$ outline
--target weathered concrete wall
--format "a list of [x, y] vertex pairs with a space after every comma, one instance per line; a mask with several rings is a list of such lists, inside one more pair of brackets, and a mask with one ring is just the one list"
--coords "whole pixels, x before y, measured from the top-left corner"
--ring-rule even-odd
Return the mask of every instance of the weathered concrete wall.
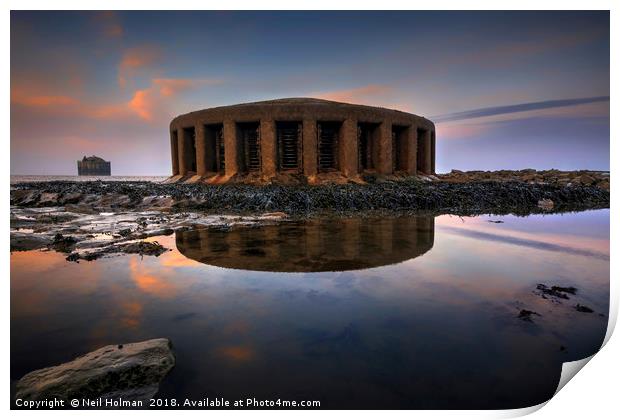
[[342, 122], [340, 129], [340, 142], [339, 146], [340, 152], [340, 170], [345, 177], [355, 177], [358, 173], [358, 149], [357, 126], [357, 120], [353, 118], [348, 118]]
[[[214, 136], [204, 127], [223, 123], [223, 139], [225, 147], [225, 174], [227, 179], [246, 174], [246, 150], [239, 133], [239, 126], [245, 123], [259, 123], [260, 141], [260, 177], [267, 180], [275, 177], [279, 171], [279, 165], [277, 129], [279, 123], [290, 122], [301, 122], [301, 151], [299, 172], [310, 178], [317, 176], [318, 171], [317, 136], [317, 124], [335, 123], [340, 125], [338, 137], [338, 176], [345, 178], [357, 178], [361, 173], [358, 128], [359, 124], [372, 125], [372, 164], [366, 171], [388, 176], [395, 173], [413, 175], [419, 172], [429, 174], [435, 171], [435, 128], [432, 122], [422, 117], [394, 110], [306, 98], [294, 98], [213, 108], [178, 116], [170, 123], [172, 172], [184, 176], [191, 175], [194, 169], [207, 182], [215, 175], [218, 160]], [[399, 128], [396, 136], [398, 156], [392, 156], [393, 151], [392, 132], [394, 126]], [[418, 137], [418, 129], [423, 130], [422, 137]], [[190, 133], [195, 133], [195, 139], [191, 138]]]
[[303, 151], [303, 171], [306, 176], [315, 176], [317, 173], [317, 122], [313, 119], [307, 119], [303, 121], [302, 149]]
[[263, 176], [268, 177], [274, 177], [276, 174], [277, 163], [276, 138], [276, 126], [274, 120], [262, 120], [260, 124], [262, 171]]
[[197, 175], [207, 175], [207, 156], [206, 143], [205, 128], [204, 124], [196, 124], [195, 127], [195, 141], [196, 159]]

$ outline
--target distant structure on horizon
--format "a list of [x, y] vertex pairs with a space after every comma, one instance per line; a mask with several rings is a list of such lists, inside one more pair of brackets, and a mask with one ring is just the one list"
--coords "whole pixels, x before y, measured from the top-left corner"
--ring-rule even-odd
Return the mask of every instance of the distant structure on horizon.
[[178, 116], [170, 123], [172, 174], [171, 182], [197, 182], [212, 183], [265, 181], [286, 182], [300, 181], [309, 183], [363, 181], [365, 176], [374, 174], [388, 178], [435, 174], [435, 156], [436, 130], [432, 121], [409, 113], [383, 108], [343, 103], [311, 98], [288, 98], [205, 109]]
[[82, 160], [77, 161], [78, 172], [78, 176], [111, 176], [111, 162], [105, 160], [97, 156], [92, 156], [88, 157], [84, 156]]

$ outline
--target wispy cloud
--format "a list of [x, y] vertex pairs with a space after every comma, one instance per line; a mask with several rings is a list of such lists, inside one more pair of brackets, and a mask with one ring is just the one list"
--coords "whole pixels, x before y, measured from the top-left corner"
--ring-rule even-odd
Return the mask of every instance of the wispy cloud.
[[223, 80], [219, 79], [192, 79], [156, 78], [151, 81], [158, 88], [161, 95], [167, 97], [172, 96], [182, 91], [206, 85], [217, 85], [223, 83]]
[[383, 96], [392, 92], [392, 90], [389, 86], [377, 84], [372, 84], [351, 89], [322, 92], [316, 92], [310, 93], [310, 96], [322, 99], [340, 102], [364, 104], [375, 103], [376, 105], [377, 96]]
[[159, 48], [152, 46], [143, 46], [126, 50], [123, 54], [118, 71], [118, 80], [119, 86], [124, 87], [127, 83], [128, 79], [136, 75], [141, 70], [147, 69], [161, 59], [162, 54]]
[[441, 115], [431, 117], [431, 120], [439, 123], [444, 122], [463, 120], [506, 114], [554, 108], [566, 107], [592, 103], [610, 101], [610, 96], [600, 96], [596, 97], [579, 98], [560, 100], [552, 100], [537, 102], [524, 103], [511, 105], [483, 108]]
[[117, 13], [113, 11], [102, 11], [95, 14], [94, 19], [95, 23], [99, 25], [103, 35], [109, 38], [118, 38], [122, 36], [124, 32], [123, 26], [121, 24], [120, 19]]

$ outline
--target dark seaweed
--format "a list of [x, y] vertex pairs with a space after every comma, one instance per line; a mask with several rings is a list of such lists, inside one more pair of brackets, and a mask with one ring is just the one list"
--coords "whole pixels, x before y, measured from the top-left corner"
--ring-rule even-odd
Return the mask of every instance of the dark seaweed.
[[[495, 214], [513, 214], [522, 215], [550, 212], [538, 207], [538, 200], [549, 199], [554, 203], [553, 212], [577, 211], [610, 207], [610, 192], [597, 187], [580, 185], [566, 186], [512, 182], [478, 181], [466, 183], [404, 181], [361, 185], [357, 184], [309, 185], [266, 185], [262, 186], [238, 184], [216, 185], [194, 184], [164, 184], [148, 182], [122, 181], [97, 181], [87, 182], [55, 181], [15, 184], [11, 186], [11, 204], [27, 206], [46, 205], [51, 203], [39, 203], [35, 195], [43, 193], [60, 193], [58, 204], [63, 204], [64, 196], [76, 202], [76, 195], [126, 195], [130, 202], [119, 204], [122, 208], [139, 207], [143, 198], [149, 196], [170, 196], [175, 200], [174, 209], [213, 211], [225, 213], [271, 212], [278, 211], [299, 215], [329, 211], [338, 213], [376, 211], [419, 211], [460, 215]], [[24, 197], [24, 190], [34, 193]]]

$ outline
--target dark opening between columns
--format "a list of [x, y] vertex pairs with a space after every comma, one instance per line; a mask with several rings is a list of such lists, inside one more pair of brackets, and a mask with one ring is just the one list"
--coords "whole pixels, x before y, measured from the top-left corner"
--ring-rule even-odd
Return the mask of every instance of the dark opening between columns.
[[406, 165], [407, 137], [407, 127], [394, 125], [392, 128], [392, 156], [393, 172], [407, 170]]
[[277, 140], [278, 170], [290, 172], [300, 172], [303, 167], [302, 160], [302, 122], [276, 122]]
[[184, 128], [185, 154], [184, 159], [185, 157], [186, 167], [187, 171], [195, 173], [197, 172], [196, 145], [195, 127], [190, 127], [188, 128]]
[[318, 169], [319, 172], [327, 172], [339, 170], [339, 162], [340, 158], [339, 153], [340, 122], [318, 122], [317, 127]]
[[209, 125], [205, 125], [205, 164], [207, 172], [218, 172], [223, 173], [225, 168], [224, 153], [223, 126], [222, 124], [213, 124]]
[[416, 161], [418, 171], [422, 172], [426, 174], [429, 172], [430, 168], [427, 167], [427, 154], [431, 152], [428, 149], [427, 138], [427, 134], [428, 130], [419, 128], [417, 131], [417, 163]]
[[250, 123], [237, 123], [237, 138], [238, 142], [241, 146], [242, 156], [239, 167], [240, 172], [260, 172], [261, 168], [260, 128], [260, 124], [257, 122]]
[[173, 175], [179, 175], [179, 167], [178, 144], [178, 134], [176, 130], [172, 130], [171, 133], [171, 145], [172, 169]]
[[360, 123], [358, 126], [358, 137], [359, 159], [359, 171], [372, 170], [376, 168], [379, 157], [378, 138], [378, 130], [379, 124], [373, 123]]

